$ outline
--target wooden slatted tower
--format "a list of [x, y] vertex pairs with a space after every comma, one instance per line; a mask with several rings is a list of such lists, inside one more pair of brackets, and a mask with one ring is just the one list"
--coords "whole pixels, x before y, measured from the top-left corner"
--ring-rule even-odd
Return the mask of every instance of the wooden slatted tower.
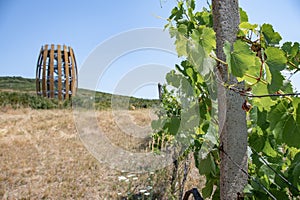
[[52, 98], [58, 98], [59, 100], [63, 100], [68, 99], [76, 94], [77, 85], [78, 83], [77, 72], [77, 68], [76, 61], [73, 49], [70, 47], [58, 45], [51, 44], [51, 45], [45, 44], [47, 45], [42, 46], [40, 52], [37, 63], [36, 74], [36, 90], [37, 94], [45, 97]]

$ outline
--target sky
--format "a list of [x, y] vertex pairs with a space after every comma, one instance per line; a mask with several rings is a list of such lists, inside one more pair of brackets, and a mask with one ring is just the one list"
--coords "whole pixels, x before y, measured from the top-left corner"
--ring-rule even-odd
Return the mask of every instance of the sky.
[[[0, 76], [20, 76], [28, 78], [35, 78], [36, 63], [41, 46], [45, 44], [64, 44], [71, 46], [74, 50], [79, 71], [86, 66], [91, 54], [108, 42], [112, 41], [117, 37], [129, 31], [148, 28], [163, 28], [172, 9], [176, 4], [176, 0], [118, 0], [114, 1], [102, 0], [91, 0], [87, 1], [71, 0], [0, 0]], [[180, 61], [173, 52], [160, 51], [156, 48], [133, 51], [117, 56], [103, 72], [96, 85], [97, 90], [114, 93], [118, 85], [123, 84], [124, 80], [130, 81], [127, 74], [135, 74], [133, 70], [149, 66], [154, 70], [162, 66], [163, 70], [156, 73], [164, 73], [173, 68], [175, 63]], [[248, 14], [250, 22], [259, 24], [266, 23], [272, 24], [275, 30], [279, 32], [285, 41], [300, 41], [300, 0], [239, 0], [240, 5]], [[133, 91], [129, 91], [130, 95], [147, 98], [158, 98], [156, 80], [148, 83], [142, 84]], [[300, 75], [293, 77], [293, 83], [300, 89]], [[199, 8], [206, 4], [206, 0], [197, 0]], [[150, 35], [151, 40], [155, 40], [155, 35]], [[153, 76], [145, 73], [141, 77]], [[120, 46], [124, 46], [123, 42]]]

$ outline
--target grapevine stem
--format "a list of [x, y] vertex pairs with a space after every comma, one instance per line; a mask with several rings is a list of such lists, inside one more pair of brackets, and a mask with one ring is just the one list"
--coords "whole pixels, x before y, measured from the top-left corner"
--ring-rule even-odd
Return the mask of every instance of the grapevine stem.
[[216, 57], [211, 54], [209, 54], [210, 57], [223, 64], [227, 66], [229, 65], [224, 61]]
[[245, 74], [245, 76], [248, 76], [246, 77], [252, 78], [258, 81], [259, 82], [260, 81], [265, 84], [267, 85], [267, 82], [264, 80], [256, 77], [249, 74]]
[[289, 64], [295, 69], [299, 70], [299, 69], [295, 64], [290, 61], [288, 61], [288, 65]]

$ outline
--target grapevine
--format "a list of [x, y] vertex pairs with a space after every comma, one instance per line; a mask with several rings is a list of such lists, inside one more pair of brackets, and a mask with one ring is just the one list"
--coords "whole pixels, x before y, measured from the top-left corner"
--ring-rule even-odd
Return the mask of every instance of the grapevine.
[[[165, 28], [169, 30], [171, 38], [175, 38], [175, 43], [178, 56], [183, 58], [182, 64], [174, 66], [177, 68], [166, 75], [167, 84], [164, 88], [162, 99], [162, 110], [159, 114], [159, 119], [151, 123], [154, 130], [153, 139], [162, 141], [166, 140], [170, 143], [175, 143], [184, 135], [184, 146], [181, 150], [183, 156], [192, 151], [200, 174], [206, 176], [206, 183], [201, 192], [204, 198], [219, 199], [220, 158], [219, 153], [222, 149], [217, 135], [219, 123], [217, 118], [216, 97], [216, 84], [220, 84], [227, 88], [247, 98], [241, 107], [247, 114], [249, 161], [247, 175], [249, 177], [248, 184], [243, 192], [246, 199], [295, 199], [300, 197], [300, 101], [299, 94], [294, 89], [289, 78], [300, 71], [300, 44], [296, 42], [286, 42], [282, 44], [280, 34], [274, 30], [273, 26], [269, 24], [253, 24], [248, 21], [248, 16], [244, 10], [240, 8], [240, 25], [236, 40], [232, 46], [226, 42], [223, 48], [226, 56], [226, 61], [215, 57], [216, 43], [211, 10], [204, 7], [202, 11], [196, 11], [195, 0], [181, 0], [172, 11]], [[238, 78], [238, 81], [244, 83], [244, 88], [221, 79], [216, 76], [216, 67], [218, 63], [224, 64], [228, 69], [228, 77], [232, 75]], [[161, 144], [157, 142], [157, 150], [161, 149]]]

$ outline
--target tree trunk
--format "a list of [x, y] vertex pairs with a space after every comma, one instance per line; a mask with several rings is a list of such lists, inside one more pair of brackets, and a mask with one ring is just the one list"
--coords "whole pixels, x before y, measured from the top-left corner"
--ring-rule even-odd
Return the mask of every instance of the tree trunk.
[[[245, 111], [241, 108], [244, 101], [244, 98], [232, 91], [225, 89], [223, 85], [219, 83], [218, 88], [218, 108], [219, 128], [221, 148], [220, 155], [221, 159], [220, 180], [220, 193], [221, 199], [228, 200], [237, 199], [238, 194], [242, 194], [244, 188], [247, 183], [247, 176], [239, 169], [242, 168], [247, 171], [247, 137], [246, 116]], [[239, 18], [239, 11], [238, 0], [212, 0], [212, 5], [214, 28], [216, 34], [217, 48], [216, 53], [218, 58], [225, 61], [226, 58], [222, 49], [226, 40], [232, 44], [236, 39], [240, 19]], [[221, 82], [225, 82], [238, 85], [240, 87], [244, 87], [243, 84], [237, 82], [236, 77], [228, 76], [228, 71], [226, 66], [219, 63], [217, 73], [218, 78]], [[238, 164], [240, 168], [236, 166]]]

